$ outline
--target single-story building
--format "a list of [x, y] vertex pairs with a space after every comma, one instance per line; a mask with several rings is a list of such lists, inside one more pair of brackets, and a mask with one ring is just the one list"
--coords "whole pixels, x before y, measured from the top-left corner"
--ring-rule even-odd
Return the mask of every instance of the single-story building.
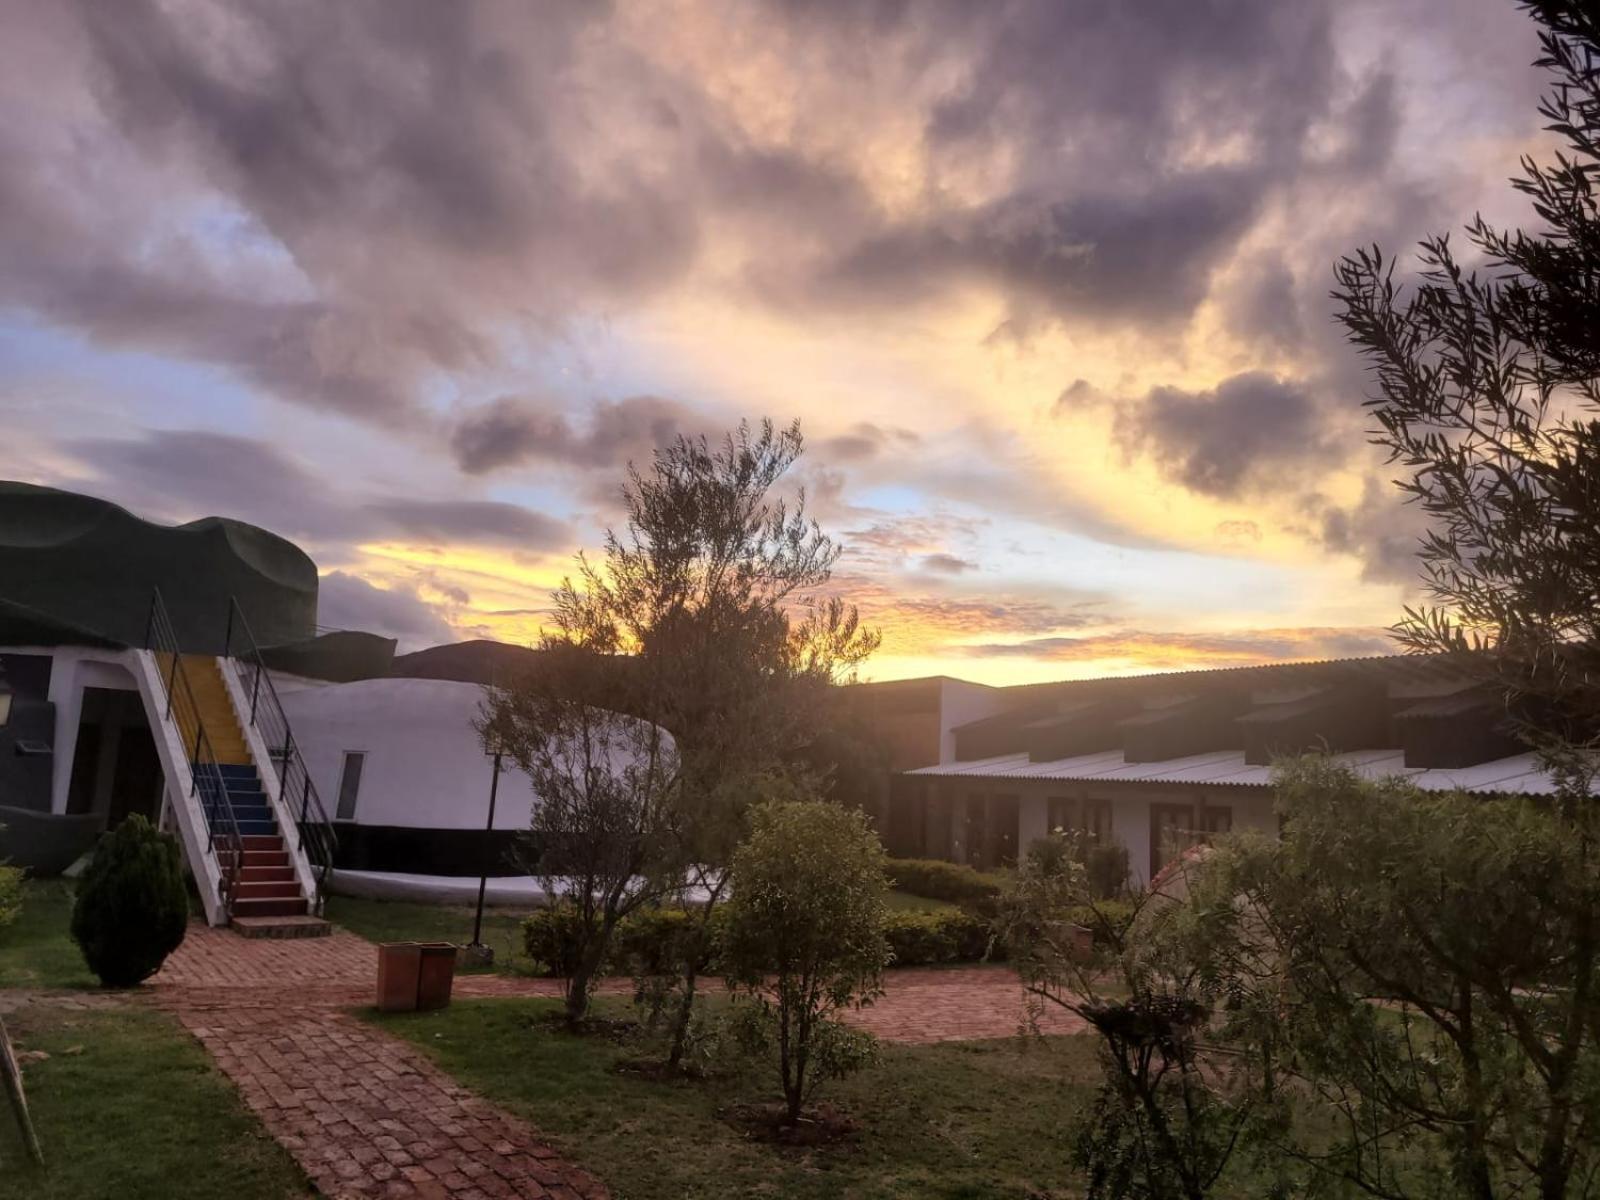
[[1449, 662], [1431, 657], [1397, 656], [1160, 674], [975, 691], [940, 679], [861, 685], [884, 693], [876, 705], [894, 720], [886, 735], [928, 748], [925, 762], [901, 764], [893, 779], [885, 836], [892, 854], [941, 858], [987, 868], [1012, 864], [1031, 842], [1056, 828], [1081, 830], [1092, 839], [1112, 839], [1126, 845], [1134, 878], [1146, 882], [1178, 852], [1215, 834], [1245, 827], [1275, 831], [1271, 765], [1276, 756], [1321, 749], [1368, 777], [1404, 776], [1422, 788], [1544, 795], [1553, 785], [1507, 727], [1501, 699]]

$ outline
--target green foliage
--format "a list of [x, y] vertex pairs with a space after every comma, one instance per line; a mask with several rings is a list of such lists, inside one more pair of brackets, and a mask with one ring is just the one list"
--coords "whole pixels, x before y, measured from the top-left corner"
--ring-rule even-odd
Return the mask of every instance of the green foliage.
[[547, 976], [568, 978], [578, 968], [584, 949], [584, 916], [576, 904], [564, 901], [556, 901], [528, 916], [522, 923], [524, 951]]
[[925, 898], [960, 903], [970, 903], [993, 899], [1001, 893], [1001, 885], [991, 877], [981, 874], [969, 866], [940, 860], [895, 858], [888, 860], [886, 869], [891, 885], [896, 889]]
[[975, 914], [958, 910], [934, 912], [900, 911], [888, 914], [884, 931], [893, 952], [893, 966], [903, 967], [1003, 959], [1004, 947], [994, 936], [989, 922]]
[[1060, 874], [1069, 870], [1072, 864], [1082, 868], [1084, 886], [1095, 899], [1107, 900], [1122, 896], [1128, 891], [1129, 859], [1127, 848], [1119, 842], [1093, 840], [1078, 832], [1057, 830], [1032, 842], [1025, 857], [1037, 874]]
[[1600, 259], [1600, 19], [1591, 0], [1537, 0], [1524, 4], [1541, 26], [1539, 65], [1553, 77], [1539, 109], [1542, 126], [1562, 143], [1550, 162], [1524, 158], [1513, 184], [1538, 224], [1531, 230], [1495, 227], [1480, 216], [1466, 230], [1470, 251], [1459, 257], [1446, 234], [1428, 238], [1420, 247], [1421, 272], [1403, 265], [1411, 287], [1395, 282], [1397, 262], [1373, 246], [1342, 259], [1336, 270], [1338, 317], [1368, 366], [1377, 390], [1367, 402], [1376, 443], [1387, 448], [1401, 490], [1429, 519], [1418, 553], [1426, 604], [1408, 608], [1395, 633], [1413, 651], [1449, 653], [1502, 695], [1519, 734], [1543, 753], [1556, 771], [1586, 784], [1600, 771], [1593, 735], [1600, 715], [1600, 527], [1595, 515], [1600, 488]]
[[24, 873], [21, 869], [0, 865], [0, 928], [4, 928], [15, 920], [21, 910], [23, 897], [22, 892]]
[[743, 990], [747, 1004], [770, 1029], [790, 1121], [798, 1119], [806, 1098], [819, 1079], [835, 1077], [861, 1060], [855, 1040], [831, 1028], [836, 1012], [872, 1001], [881, 991], [881, 975], [891, 953], [885, 935], [885, 852], [865, 816], [825, 801], [768, 802], [753, 813], [751, 834], [733, 857], [733, 895], [728, 903], [721, 964], [731, 986]]
[[1065, 921], [1090, 930], [1097, 945], [1106, 948], [1114, 948], [1122, 944], [1140, 907], [1135, 900], [1104, 899], [1069, 907], [1063, 914]]
[[1095, 899], [1108, 901], [1127, 894], [1130, 871], [1129, 853], [1126, 846], [1116, 840], [1091, 843], [1084, 851], [1083, 860], [1087, 885]]
[[79, 885], [71, 926], [72, 937], [79, 944], [88, 965], [105, 987], [132, 987], [154, 974], [183, 940], [188, 922], [188, 901], [177, 840], [157, 830], [142, 815], [134, 814], [100, 840]]
[[1563, 1196], [1600, 1168], [1600, 1053], [1594, 1035], [1600, 881], [1593, 868], [1597, 831], [1593, 815], [1572, 823], [1544, 804], [1522, 799], [1419, 792], [1398, 781], [1370, 783], [1325, 760], [1311, 759], [1282, 768], [1279, 785], [1283, 839], [1236, 839], [1221, 846], [1194, 875], [1189, 900], [1152, 926], [1146, 958], [1149, 977], [1190, 978], [1220, 1013], [1216, 1033], [1254, 1067], [1259, 1103], [1301, 1104], [1314, 1094], [1333, 1112], [1318, 1138], [1284, 1137], [1272, 1147], [1280, 1161], [1298, 1165], [1301, 1188], [1330, 1179], [1370, 1193], [1402, 1197], [1532, 1195]]

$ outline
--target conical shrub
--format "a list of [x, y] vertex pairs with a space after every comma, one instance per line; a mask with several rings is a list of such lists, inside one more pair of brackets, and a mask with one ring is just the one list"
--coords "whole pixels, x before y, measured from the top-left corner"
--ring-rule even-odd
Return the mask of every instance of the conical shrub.
[[188, 917], [188, 900], [177, 841], [153, 827], [142, 815], [134, 814], [98, 842], [92, 859], [79, 884], [70, 929], [92, 971], [106, 987], [133, 987], [155, 973], [184, 938]]

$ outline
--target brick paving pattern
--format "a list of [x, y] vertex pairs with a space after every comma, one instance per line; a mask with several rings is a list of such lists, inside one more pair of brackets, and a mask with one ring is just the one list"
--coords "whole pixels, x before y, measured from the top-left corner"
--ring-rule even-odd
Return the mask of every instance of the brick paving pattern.
[[557, 1157], [530, 1126], [474, 1096], [430, 1064], [421, 1053], [335, 1009], [291, 1006], [283, 999], [257, 1005], [176, 1003], [176, 1014], [239, 1087], [244, 1101], [300, 1163], [322, 1193], [340, 1200], [375, 1197], [427, 1200], [497, 1200], [504, 1197], [562, 1200], [599, 1200], [609, 1194], [600, 1181]]
[[[151, 982], [163, 992], [220, 999], [232, 990], [294, 992], [297, 1002], [335, 1006], [371, 1003], [376, 975], [376, 946], [340, 928], [324, 939], [245, 939], [227, 930], [192, 924], [185, 942]], [[885, 996], [848, 1020], [886, 1040], [915, 1043], [1009, 1037], [1025, 1027], [1026, 1009], [1017, 976], [1003, 965], [942, 968], [913, 968], [888, 972]], [[493, 975], [461, 975], [455, 979], [454, 994], [462, 998], [559, 996], [560, 984], [555, 980]], [[1057, 1035], [1082, 1031], [1082, 1022], [1063, 1011], [1042, 1013], [1040, 1031]], [[604, 980], [601, 992], [626, 995], [632, 989], [628, 980]]]

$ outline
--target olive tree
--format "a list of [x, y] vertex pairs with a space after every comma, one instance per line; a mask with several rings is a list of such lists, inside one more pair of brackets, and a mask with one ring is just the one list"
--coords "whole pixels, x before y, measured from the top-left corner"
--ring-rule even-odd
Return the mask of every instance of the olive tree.
[[592, 987], [604, 964], [617, 926], [626, 915], [658, 899], [678, 885], [673, 868], [672, 796], [678, 780], [678, 757], [670, 736], [656, 724], [595, 704], [596, 677], [621, 665], [567, 610], [559, 610], [555, 632], [546, 636], [540, 665], [514, 687], [489, 690], [479, 724], [487, 745], [507, 754], [531, 780], [534, 800], [528, 840], [534, 872], [544, 887], [548, 903], [566, 905], [572, 914], [568, 969], [563, 985], [568, 1024], [578, 1026], [587, 1012]]
[[1275, 1109], [1280, 1120], [1268, 1139], [1273, 1159], [1297, 1171], [1292, 1194], [1363, 1194], [1401, 1198], [1537, 1196], [1551, 1198], [1587, 1194], [1600, 1163], [1599, 974], [1585, 944], [1600, 885], [1584, 843], [1544, 805], [1524, 798], [1422, 792], [1400, 780], [1369, 782], [1326, 760], [1308, 759], [1279, 768], [1283, 838], [1231, 839], [1205, 860], [1187, 897], [1151, 935], [1150, 963], [1181, 964], [1198, 999], [1216, 1015], [1209, 1036], [1247, 1063], [1250, 1100]]
[[678, 1065], [692, 1017], [699, 975], [709, 966], [710, 924], [727, 892], [731, 857], [744, 833], [750, 800], [767, 780], [828, 774], [814, 752], [829, 722], [836, 689], [878, 645], [878, 634], [862, 626], [854, 607], [823, 593], [841, 549], [807, 514], [804, 491], [786, 486], [805, 445], [797, 422], [783, 428], [766, 421], [742, 425], [718, 441], [681, 435], [659, 449], [647, 466], [631, 466], [621, 492], [626, 521], [608, 533], [601, 556], [580, 559], [577, 576], [557, 596], [569, 624], [625, 661], [622, 669], [606, 672], [589, 693], [597, 702], [670, 731], [677, 754], [677, 780], [670, 794], [670, 840], [659, 847], [673, 856], [695, 929], [680, 941], [669, 1062]]
[[722, 961], [730, 986], [740, 990], [762, 1041], [775, 1055], [789, 1124], [799, 1120], [806, 1101], [821, 1080], [840, 1077], [871, 1059], [872, 1038], [839, 1022], [840, 1012], [867, 1004], [881, 993], [881, 975], [891, 955], [885, 934], [887, 886], [884, 849], [864, 814], [818, 800], [774, 800], [753, 812], [750, 835], [735, 853], [722, 942]]

